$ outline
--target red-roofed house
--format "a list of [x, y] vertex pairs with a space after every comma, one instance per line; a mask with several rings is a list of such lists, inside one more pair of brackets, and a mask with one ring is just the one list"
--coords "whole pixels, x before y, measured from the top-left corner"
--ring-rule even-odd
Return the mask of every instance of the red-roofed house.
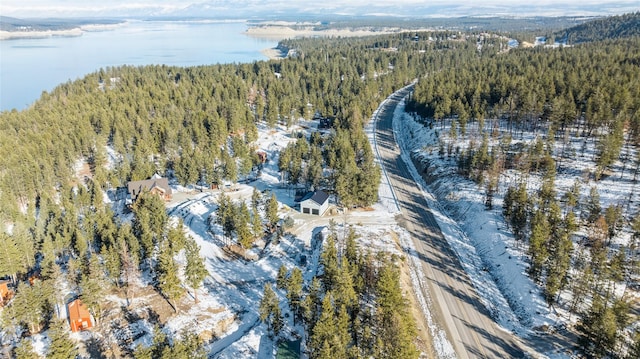
[[0, 280], [0, 307], [13, 296], [13, 292], [9, 287], [10, 280]]
[[80, 299], [77, 299], [68, 303], [67, 308], [69, 316], [69, 321], [72, 332], [77, 332], [82, 330], [86, 330], [90, 329], [93, 325], [91, 320], [91, 316], [87, 308]]

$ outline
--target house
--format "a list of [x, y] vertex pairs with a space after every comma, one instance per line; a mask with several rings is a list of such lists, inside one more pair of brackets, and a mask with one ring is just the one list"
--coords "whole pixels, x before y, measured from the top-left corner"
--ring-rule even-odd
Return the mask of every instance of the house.
[[8, 280], [0, 280], [0, 306], [7, 301], [13, 296], [13, 292], [9, 287], [10, 281]]
[[325, 192], [321, 190], [311, 192], [307, 193], [300, 201], [300, 212], [306, 214], [310, 214], [322, 216], [328, 208], [329, 204], [329, 195]]
[[8, 289], [9, 280], [1, 280], [0, 283], [0, 298], [4, 298], [5, 296], [9, 294], [9, 287]]
[[67, 308], [70, 327], [71, 327], [71, 331], [76, 332], [90, 329], [93, 325], [89, 311], [80, 299], [75, 299], [67, 304]]
[[128, 193], [133, 203], [141, 193], [146, 190], [151, 193], [159, 196], [166, 201], [172, 200], [172, 191], [169, 186], [167, 178], [163, 178], [155, 174], [151, 179], [138, 181], [132, 181], [127, 184]]
[[333, 127], [334, 126], [335, 118], [333, 117], [324, 117], [318, 112], [317, 111], [314, 115], [313, 120], [319, 121], [318, 125], [318, 129], [329, 129]]

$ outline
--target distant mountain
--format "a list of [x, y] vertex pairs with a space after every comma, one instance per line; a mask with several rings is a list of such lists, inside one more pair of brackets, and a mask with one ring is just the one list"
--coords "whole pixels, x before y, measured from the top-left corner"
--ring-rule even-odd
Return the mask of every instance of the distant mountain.
[[614, 16], [590, 21], [584, 23], [556, 33], [554, 35], [557, 41], [564, 42], [568, 44], [573, 44], [611, 39], [632, 37], [635, 36], [640, 36], [640, 12]]
[[598, 2], [594, 0], [586, 0], [576, 3], [568, 0], [535, 2], [529, 4], [518, 1], [508, 4], [497, 4], [492, 1], [482, 2], [467, 0], [448, 4], [443, 1], [430, 2], [414, 0], [397, 1], [379, 0], [334, 0], [312, 1], [268, 0], [194, 0], [188, 1], [152, 0], [140, 0], [131, 2], [127, 0], [112, 0], [102, 3], [98, 6], [93, 3], [79, 0], [52, 1], [46, 5], [34, 6], [24, 6], [22, 0], [3, 0], [2, 15], [22, 18], [31, 17], [51, 17], [78, 18], [82, 17], [105, 18], [179, 18], [242, 19], [273, 19], [294, 20], [309, 18], [331, 20], [337, 17], [372, 17], [419, 18], [481, 16], [503, 17], [508, 16], [526, 17], [547, 16], [603, 16], [638, 11], [637, 0], [606, 0]]
[[629, 1], [609, 2], [595, 5], [589, 2], [585, 4], [570, 4], [560, 1], [556, 4], [533, 5], [523, 4], [517, 2], [512, 5], [494, 5], [490, 2], [486, 3], [455, 3], [451, 5], [444, 5], [441, 1], [436, 3], [409, 1], [335, 1], [329, 0], [312, 3], [305, 1], [298, 2], [278, 0], [211, 0], [191, 5], [171, 12], [171, 15], [190, 17], [270, 18], [285, 19], [296, 19], [302, 17], [329, 19], [336, 17], [372, 17], [419, 18], [481, 16], [503, 17], [508, 16], [530, 17], [541, 16], [586, 16], [618, 14], [628, 11], [635, 11], [636, 5], [630, 6]]

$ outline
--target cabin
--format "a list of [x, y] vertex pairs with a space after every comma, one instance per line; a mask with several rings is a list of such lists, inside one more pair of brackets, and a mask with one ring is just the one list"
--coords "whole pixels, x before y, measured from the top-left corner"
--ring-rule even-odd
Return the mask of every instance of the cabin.
[[321, 190], [316, 190], [318, 191], [308, 192], [300, 201], [300, 212], [304, 214], [309, 214], [321, 216], [325, 213], [328, 208], [329, 204], [329, 195], [325, 192]]
[[90, 313], [87, 308], [80, 299], [75, 299], [67, 304], [68, 317], [70, 326], [72, 332], [76, 332], [90, 329], [93, 325]]
[[318, 122], [318, 129], [329, 129], [333, 128], [335, 120], [335, 118], [333, 117], [324, 117], [318, 112], [317, 111], [314, 115], [313, 120], [319, 121]]
[[128, 194], [132, 202], [135, 202], [138, 196], [144, 191], [157, 195], [161, 198], [166, 201], [170, 201], [172, 198], [172, 191], [169, 186], [167, 178], [163, 178], [155, 174], [151, 179], [138, 181], [130, 181], [127, 185]]
[[12, 298], [13, 294], [13, 292], [9, 287], [10, 281], [8, 280], [0, 280], [0, 306], [1, 306]]

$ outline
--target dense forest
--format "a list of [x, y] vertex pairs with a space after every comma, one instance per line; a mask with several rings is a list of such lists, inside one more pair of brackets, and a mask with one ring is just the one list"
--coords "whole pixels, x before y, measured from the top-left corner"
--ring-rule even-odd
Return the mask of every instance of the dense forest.
[[572, 45], [587, 42], [604, 40], [609, 39], [635, 37], [640, 36], [640, 12], [614, 16], [586, 22], [564, 30], [555, 32], [554, 36], [556, 40], [565, 42]]
[[[65, 300], [55, 289], [63, 286], [79, 295], [100, 326], [104, 313], [104, 295], [111, 290], [123, 291], [128, 300], [136, 296], [134, 284], [143, 272], [150, 276], [156, 289], [174, 307], [187, 288], [196, 288], [203, 282], [202, 261], [194, 244], [182, 231], [182, 224], [169, 221], [162, 202], [153, 196], [140, 196], [132, 206], [133, 222], [124, 221], [103, 200], [106, 192], [114, 192], [132, 180], [146, 179], [158, 172], [182, 184], [233, 183], [253, 170], [259, 161], [253, 143], [257, 137], [257, 126], [291, 126], [301, 117], [311, 119], [316, 113], [336, 119], [329, 134], [299, 138], [297, 151], [285, 150], [281, 163], [290, 184], [324, 189], [334, 194], [342, 206], [367, 205], [377, 200], [377, 186], [380, 176], [362, 127], [382, 99], [422, 74], [447, 64], [458, 47], [474, 47], [444, 32], [420, 34], [420, 41], [408, 34], [358, 39], [324, 39], [285, 41], [280, 45], [296, 51], [289, 60], [184, 68], [157, 66], [104, 68], [77, 81], [62, 84], [26, 110], [0, 113], [0, 217], [4, 226], [1, 236], [0, 275], [10, 278], [16, 295], [2, 311], [4, 333], [14, 338], [56, 327], [55, 308]], [[218, 217], [228, 236], [246, 249], [279, 219], [273, 215], [274, 198], [265, 198], [261, 211], [223, 202], [224, 211]], [[120, 352], [121, 355], [165, 357], [185, 348], [178, 342], [159, 337], [152, 347]], [[69, 347], [62, 334], [60, 346], [51, 344], [49, 355], [64, 354]], [[77, 179], [76, 165], [87, 162], [92, 175]], [[15, 355], [31, 352], [26, 342], [16, 347]], [[173, 259], [182, 253], [190, 259], [181, 266]], [[175, 274], [178, 268], [188, 274], [183, 283]], [[302, 174], [292, 169], [305, 167]], [[194, 338], [185, 333], [187, 343]]]
[[[282, 41], [281, 47], [294, 50], [287, 60], [182, 68], [161, 65], [107, 68], [57, 87], [26, 110], [0, 113], [0, 251], [0, 276], [9, 277], [16, 290], [10, 305], [2, 309], [2, 330], [16, 338], [51, 328], [50, 356], [67, 357], [75, 355], [54, 314], [63, 283], [78, 293], [100, 323], [104, 295], [109, 288], [122, 288], [129, 298], [130, 283], [142, 272], [152, 273], [156, 289], [173, 305], [185, 294], [184, 288], [198, 288], [205, 275], [196, 244], [182, 232], [182, 224], [169, 222], [163, 203], [154, 196], [141, 195], [132, 207], [133, 222], [123, 222], [103, 200], [104, 193], [159, 172], [182, 184], [221, 184], [247, 176], [259, 163], [254, 146], [259, 126], [294, 125], [299, 117], [310, 119], [316, 114], [336, 119], [327, 134], [302, 135], [281, 153], [279, 166], [292, 186], [326, 189], [344, 206], [366, 206], [376, 201], [379, 176], [363, 127], [384, 97], [415, 79], [420, 79], [406, 107], [436, 128], [449, 120], [452, 138], [475, 135], [481, 140], [466, 150], [443, 144], [442, 153], [455, 154], [460, 173], [486, 188], [487, 206], [491, 207], [500, 172], [509, 169], [544, 174], [544, 184], [534, 196], [524, 186], [509, 188], [504, 195], [504, 217], [529, 254], [531, 277], [540, 284], [550, 305], [556, 304], [559, 292], [573, 290], [583, 350], [591, 356], [618, 356], [623, 346], [631, 356], [640, 349], [640, 339], [623, 344], [629, 322], [629, 303], [613, 291], [614, 283], [632, 278], [638, 272], [637, 249], [640, 227], [637, 213], [624, 213], [616, 206], [602, 209], [596, 192], [582, 205], [570, 192], [558, 193], [553, 176], [567, 169], [555, 144], [576, 136], [597, 143], [597, 169], [588, 175], [596, 181], [611, 174], [613, 163], [623, 159], [626, 170], [640, 171], [637, 147], [640, 136], [640, 40], [637, 36], [557, 49], [506, 49], [507, 37], [434, 31], [348, 39], [306, 39]], [[268, 284], [259, 314], [275, 336], [282, 325], [275, 295], [286, 295], [290, 309], [307, 329], [311, 357], [414, 357], [415, 349], [408, 339], [416, 334], [403, 308], [394, 261], [355, 251], [349, 241], [339, 263], [331, 235], [322, 254], [323, 274], [308, 288], [299, 288], [295, 271], [281, 273], [278, 294]], [[273, 216], [273, 198], [256, 199], [264, 204], [255, 212], [221, 198], [223, 212], [219, 224], [245, 248], [279, 220]], [[200, 340], [187, 332], [180, 341], [164, 337], [159, 330], [152, 345], [122, 354], [137, 357], [203, 357]], [[579, 224], [590, 228], [589, 250], [575, 251], [570, 238]], [[509, 139], [530, 130], [541, 135], [533, 146], [513, 147]], [[633, 229], [633, 244], [614, 247], [611, 239], [625, 226]], [[174, 256], [185, 252], [185, 283], [180, 283]], [[91, 177], [76, 179], [74, 169], [79, 162], [90, 164]], [[15, 347], [15, 357], [30, 357], [27, 341]], [[506, 133], [497, 146], [488, 142], [500, 133]], [[359, 281], [344, 284], [348, 277]]]

